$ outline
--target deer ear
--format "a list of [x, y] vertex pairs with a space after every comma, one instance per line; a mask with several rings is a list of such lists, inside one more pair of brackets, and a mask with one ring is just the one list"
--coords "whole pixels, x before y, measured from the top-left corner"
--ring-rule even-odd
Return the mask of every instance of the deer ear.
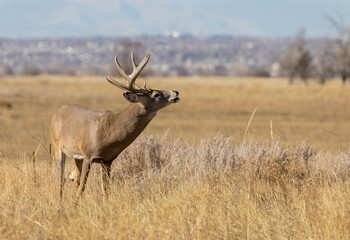
[[128, 92], [124, 93], [123, 94], [123, 95], [127, 101], [134, 103], [138, 102], [139, 98], [138, 100], [138, 95], [134, 93]]

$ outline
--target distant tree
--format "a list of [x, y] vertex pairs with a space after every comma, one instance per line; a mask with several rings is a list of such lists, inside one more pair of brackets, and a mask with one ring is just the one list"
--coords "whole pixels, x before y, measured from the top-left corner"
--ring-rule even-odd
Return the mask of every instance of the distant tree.
[[33, 65], [25, 65], [22, 71], [23, 76], [24, 75], [31, 76], [35, 76], [40, 74], [41, 72], [41, 71], [37, 66]]
[[45, 73], [52, 75], [60, 75], [65, 74], [65, 72], [64, 67], [54, 66], [56, 67], [50, 67], [46, 69]]
[[197, 67], [195, 70], [195, 74], [198, 76], [204, 76], [208, 75], [207, 71], [202, 67]]
[[307, 84], [308, 79], [310, 75], [311, 69], [311, 61], [312, 59], [309, 51], [307, 50], [302, 50], [298, 53], [300, 54], [298, 58], [297, 65], [297, 71], [301, 80], [302, 80], [305, 85]]
[[76, 71], [73, 69], [68, 69], [67, 72], [68, 75], [71, 76], [76, 76]]
[[100, 68], [92, 65], [90, 66], [88, 66], [86, 72], [88, 75], [93, 76], [102, 75], [103, 73]]
[[335, 72], [334, 60], [332, 56], [324, 50], [318, 54], [318, 55], [316, 60], [314, 64], [314, 74], [315, 76], [318, 80], [321, 85], [325, 84], [326, 80], [334, 76], [336, 71]]
[[296, 78], [297, 72], [297, 63], [296, 65], [297, 59], [296, 54], [294, 49], [290, 48], [287, 53], [281, 61], [280, 63], [282, 75], [287, 76], [289, 84], [292, 84], [294, 81], [295, 76]]
[[350, 56], [349, 47], [347, 43], [340, 43], [334, 53], [334, 57], [338, 74], [339, 74], [343, 83], [344, 84], [345, 84], [350, 74]]
[[215, 66], [214, 73], [215, 76], [226, 76], [228, 75], [228, 71], [226, 67], [225, 66], [220, 64], [220, 65]]
[[344, 84], [345, 84], [350, 75], [350, 30], [349, 28], [339, 16], [338, 20], [332, 17], [328, 17], [328, 19], [333, 26], [334, 26], [337, 31], [339, 36], [338, 37], [335, 48], [333, 54], [334, 61], [337, 73], [338, 73], [343, 83]]
[[187, 68], [185, 66], [181, 65], [182, 66], [177, 66], [176, 68], [176, 72], [177, 76], [188, 76], [189, 74]]
[[252, 71], [251, 75], [257, 77], [270, 77], [270, 73], [267, 69], [260, 67], [261, 68], [257, 68], [253, 70]]
[[291, 85], [294, 81], [295, 77], [299, 77], [306, 86], [311, 72], [311, 64], [312, 58], [310, 52], [306, 47], [305, 40], [305, 30], [300, 30], [297, 35], [284, 58], [282, 59], [281, 63], [281, 67], [282, 71], [288, 76], [289, 82]]
[[12, 67], [8, 65], [4, 67], [3, 74], [7, 76], [11, 76], [14, 75], [14, 72]]

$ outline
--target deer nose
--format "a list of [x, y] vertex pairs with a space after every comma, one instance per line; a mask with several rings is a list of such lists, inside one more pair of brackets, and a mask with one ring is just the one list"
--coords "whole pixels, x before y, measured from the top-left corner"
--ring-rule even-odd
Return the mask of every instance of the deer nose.
[[179, 92], [177, 91], [173, 91], [177, 97], [179, 94]]

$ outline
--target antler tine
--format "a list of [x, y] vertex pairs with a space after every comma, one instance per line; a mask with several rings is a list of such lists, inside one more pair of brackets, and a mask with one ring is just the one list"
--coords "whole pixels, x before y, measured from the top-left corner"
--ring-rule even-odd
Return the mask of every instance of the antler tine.
[[132, 50], [131, 55], [131, 61], [133, 69], [134, 71], [137, 67], [137, 66], [134, 60], [134, 53]]
[[132, 51], [131, 56], [131, 61], [133, 69], [133, 71], [130, 75], [126, 74], [122, 67], [121, 66], [118, 61], [118, 57], [116, 55], [115, 60], [115, 62], [118, 70], [123, 77], [127, 82], [127, 84], [125, 85], [109, 77], [106, 77], [107, 80], [114, 85], [124, 90], [137, 93], [149, 93], [149, 89], [135, 88], [135, 83], [136, 79], [147, 63], [150, 57], [150, 53], [147, 54], [138, 66], [135, 62], [134, 59], [134, 54]]
[[115, 63], [117, 67], [117, 68], [120, 73], [124, 78], [125, 80], [129, 81], [129, 77], [122, 68], [118, 61], [118, 58], [116, 54], [115, 59]]
[[136, 65], [135, 61], [134, 60], [134, 54], [132, 51], [131, 56], [131, 60], [133, 68], [133, 71], [131, 75], [129, 75], [130, 80], [129, 84], [131, 85], [129, 86], [133, 86], [136, 79], [145, 66], [148, 62], [150, 57], [150, 53], [147, 53], [146, 55], [139, 65]]
[[118, 87], [119, 88], [124, 89], [122, 90], [130, 91], [130, 89], [125, 85], [120, 83], [112, 78], [108, 77], [106, 77], [107, 81], [108, 81], [112, 84]]

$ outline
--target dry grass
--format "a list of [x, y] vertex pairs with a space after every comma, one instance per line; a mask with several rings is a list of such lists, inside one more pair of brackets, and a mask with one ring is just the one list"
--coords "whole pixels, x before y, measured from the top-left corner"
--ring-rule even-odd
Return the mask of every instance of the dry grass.
[[88, 188], [77, 207], [73, 206], [74, 187], [66, 183], [64, 199], [60, 202], [58, 196], [57, 174], [50, 161], [37, 161], [35, 171], [31, 160], [24, 158], [15, 160], [2, 158], [0, 162], [0, 183], [3, 190], [0, 197], [0, 237], [8, 239], [180, 239], [347, 239], [350, 235], [350, 207], [349, 188], [350, 153], [346, 152], [336, 155], [321, 152], [316, 154], [310, 145], [305, 141], [293, 147], [284, 148], [277, 142], [266, 144], [245, 143], [236, 145], [220, 134], [215, 137], [203, 140], [197, 145], [187, 144], [180, 140], [169, 140], [151, 136], [141, 136], [120, 157], [113, 167], [113, 175], [109, 199], [102, 199], [96, 165], [88, 182]]
[[[249, 132], [254, 139], [261, 142], [271, 139], [270, 122], [272, 121], [274, 139], [280, 139], [283, 144], [293, 144], [306, 138], [318, 149], [330, 150], [334, 152], [346, 150], [350, 147], [350, 101], [349, 86], [342, 86], [340, 81], [333, 81], [325, 86], [313, 85], [306, 87], [295, 86], [289, 87], [284, 79], [225, 78], [169, 78], [165, 79], [157, 78], [148, 80], [154, 88], [179, 90], [181, 99], [179, 103], [160, 111], [145, 132], [161, 136], [170, 128], [168, 135], [172, 137], [179, 137], [190, 142], [199, 142], [202, 137], [214, 137], [219, 130], [226, 136], [232, 136], [232, 140], [236, 143], [242, 142], [246, 129], [247, 123], [254, 109], [258, 108], [250, 125]], [[86, 105], [93, 108], [119, 111], [126, 107], [127, 103], [123, 98], [120, 90], [111, 85], [102, 77], [67, 77], [41, 76], [30, 78], [0, 78], [0, 99], [5, 102], [13, 104], [11, 110], [0, 106], [0, 152], [6, 155], [15, 156], [24, 152], [30, 154], [38, 145], [37, 139], [43, 142], [46, 147], [50, 142], [48, 128], [50, 119], [54, 112], [62, 105], [66, 103], [74, 103]]]
[[[87, 189], [77, 208], [73, 203], [75, 188], [66, 182], [63, 201], [59, 201], [57, 170], [49, 151], [48, 123], [53, 113], [63, 103], [78, 103], [101, 109], [121, 110], [126, 105], [119, 90], [112, 87], [99, 77], [62, 77], [42, 76], [38, 78], [0, 78], [0, 100], [13, 104], [11, 108], [0, 108], [0, 214], [0, 239], [238, 239], [348, 239], [350, 235], [350, 154], [348, 150], [350, 131], [348, 121], [350, 117], [348, 86], [342, 87], [339, 82], [332, 82], [326, 86], [288, 87], [283, 79], [180, 78], [154, 79], [150, 85], [165, 89], [175, 89], [181, 92], [181, 102], [159, 112], [143, 135], [121, 154], [114, 163], [109, 198], [105, 199], [101, 196], [98, 166], [94, 166], [88, 182]], [[254, 108], [259, 108], [250, 122]], [[37, 154], [35, 161], [31, 158], [34, 150]], [[309, 138], [314, 148], [309, 145], [305, 138]], [[68, 171], [73, 167], [69, 161]], [[167, 136], [162, 137], [168, 128]]]

